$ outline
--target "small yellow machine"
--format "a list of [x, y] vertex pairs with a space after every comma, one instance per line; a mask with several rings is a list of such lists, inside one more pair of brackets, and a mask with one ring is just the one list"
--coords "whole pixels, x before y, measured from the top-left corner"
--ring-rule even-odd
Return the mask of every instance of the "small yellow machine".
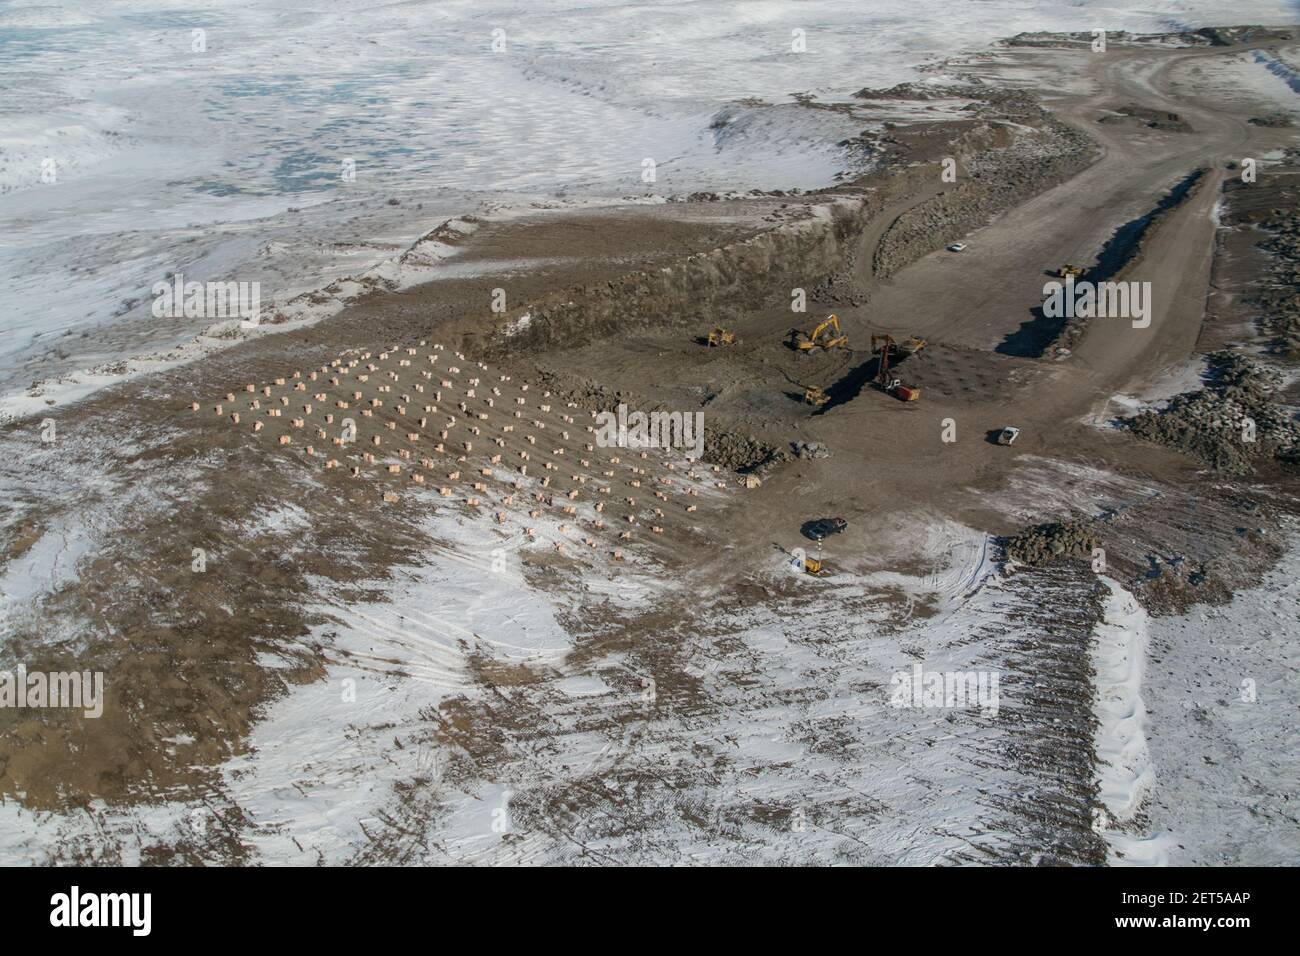
[[822, 557], [822, 544], [820, 539], [817, 540], [817, 553], [815, 557], [810, 557], [805, 552], [803, 563], [803, 572], [811, 576], [818, 577], [827, 577], [831, 575], [831, 571], [824, 563]]
[[732, 330], [725, 329], [721, 327], [716, 327], [708, 333], [707, 342], [710, 347], [716, 347], [729, 346], [735, 344], [736, 340], [736, 333]]

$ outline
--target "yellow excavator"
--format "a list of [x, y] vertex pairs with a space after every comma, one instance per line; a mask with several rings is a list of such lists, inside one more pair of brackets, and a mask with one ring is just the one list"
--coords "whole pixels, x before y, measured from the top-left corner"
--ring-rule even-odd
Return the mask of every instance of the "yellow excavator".
[[708, 333], [707, 340], [708, 346], [713, 347], [729, 346], [735, 344], [736, 340], [736, 333], [732, 330], [725, 329], [721, 327], [716, 327]]
[[790, 345], [802, 353], [819, 348], [825, 350], [845, 347], [847, 343], [847, 335], [842, 332], [837, 316], [832, 314], [809, 333], [799, 329], [792, 329], [789, 336]]
[[1061, 266], [1057, 271], [1058, 278], [1075, 277], [1080, 277], [1084, 275], [1086, 270], [1082, 267], [1079, 267], [1068, 263]]

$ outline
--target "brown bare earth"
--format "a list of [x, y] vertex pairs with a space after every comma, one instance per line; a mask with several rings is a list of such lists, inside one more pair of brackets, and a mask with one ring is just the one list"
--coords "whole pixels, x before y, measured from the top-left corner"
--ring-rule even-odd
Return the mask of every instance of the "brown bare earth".
[[[0, 528], [0, 563], [15, 569], [50, 535], [66, 534], [77, 583], [54, 591], [3, 643], [30, 670], [105, 670], [111, 702], [98, 721], [73, 713], [0, 711], [0, 797], [28, 811], [97, 821], [98, 838], [59, 823], [36, 860], [259, 863], [258, 841], [290, 823], [253, 819], [222, 766], [256, 754], [250, 739], [276, 704], [346, 668], [378, 680], [419, 679], [438, 656], [394, 628], [402, 654], [335, 643], [358, 607], [395, 600], [393, 588], [427, 555], [448, 556], [487, 576], [494, 548], [521, 549], [526, 584], [553, 597], [573, 648], [545, 662], [493, 654], [487, 635], [455, 633], [467, 676], [412, 726], [358, 718], [397, 749], [441, 754], [437, 767], [395, 781], [388, 817], [368, 820], [347, 858], [364, 863], [476, 860], [440, 837], [456, 792], [532, 779], [515, 804], [518, 860], [687, 862], [663, 835], [670, 819], [719, 848], [715, 860], [768, 862], [762, 835], [788, 831], [793, 801], [736, 797], [725, 813], [681, 795], [704, 783], [744, 778], [755, 758], [716, 731], [722, 717], [757, 713], [765, 670], [738, 621], [779, 630], [818, 664], [778, 678], [779, 703], [815, 713], [780, 731], [826, 759], [851, 765], [861, 756], [845, 715], [816, 714], [812, 702], [883, 693], [854, 671], [869, 654], [843, 621], [858, 616], [896, 634], [935, 613], [877, 574], [941, 574], [927, 526], [959, 526], [1000, 537], [1046, 521], [1082, 520], [1116, 578], [1155, 615], [1226, 602], [1278, 560], [1284, 519], [1297, 511], [1292, 463], [1251, 457], [1249, 473], [1221, 474], [1195, 456], [1115, 428], [1126, 397], [1196, 366], [1215, 349], [1264, 350], [1257, 283], [1273, 264], [1250, 232], [1216, 233], [1216, 206], [1249, 220], [1278, 205], [1294, 210], [1294, 166], [1278, 165], [1247, 188], [1228, 164], [1292, 146], [1292, 130], [1257, 124], [1179, 86], [1178, 72], [1245, 48], [1114, 46], [1107, 55], [1036, 43], [961, 66], [988, 88], [962, 119], [895, 127], [864, 141], [883, 158], [873, 175], [818, 193], [546, 213], [480, 226], [455, 261], [483, 271], [398, 292], [377, 292], [310, 328], [259, 337], [192, 365], [122, 384], [52, 413], [59, 439], [43, 444], [35, 419], [0, 431], [0, 478], [19, 505]], [[1045, 541], [1043, 566], [1009, 565], [995, 583], [1017, 610], [1017, 627], [980, 626], [962, 639], [1043, 697], [1014, 716], [1017, 743], [989, 742], [979, 722], [950, 731], [971, 734], [973, 767], [1011, 768], [1039, 798], [1030, 803], [970, 782], [975, 814], [942, 861], [1102, 863], [1106, 852], [1091, 823], [1096, 801], [1089, 635], [1101, 612], [1090, 547], [1060, 556]], [[1155, 310], [1148, 329], [1114, 318], [1061, 328], [1039, 314], [1044, 281], [1065, 262], [1152, 284]], [[907, 860], [905, 847], [875, 844], [855, 828], [903, 811], [902, 801], [821, 781], [800, 790], [810, 824], [843, 836], [837, 860], [880, 863]], [[705, 461], [594, 445], [593, 414], [618, 406], [705, 415]], [[827, 564], [858, 582], [772, 582], [771, 559], [810, 543], [801, 528], [831, 514], [850, 524], [824, 545]], [[876, 388], [872, 334], [928, 340], [896, 370], [922, 397], [904, 403]], [[111, 818], [173, 801], [209, 810], [214, 826], [133, 835]], [[579, 733], [604, 734], [627, 750], [606, 773], [557, 754]], [[834, 311], [849, 339], [845, 348], [801, 354], [786, 339]], [[626, 698], [623, 710], [581, 709], [564, 682], [598, 675]], [[432, 530], [435, 519], [490, 528], [471, 551]], [[911, 781], [926, 808], [952, 797], [937, 782]], [[652, 686], [661, 717], [647, 725], [636, 699]], [[855, 113], [868, 120], [883, 93], [864, 90]], [[709, 347], [713, 326], [735, 330], [735, 346]], [[344, 417], [358, 423], [356, 442], [335, 444]], [[669, 583], [651, 599], [630, 583], [637, 578]], [[798, 457], [797, 442], [824, 444], [828, 457]], [[92, 547], [78, 552], [72, 526], [90, 527]], [[992, 439], [1007, 424], [1022, 430], [1010, 448]], [[805, 388], [825, 388], [830, 404], [805, 404]], [[901, 731], [899, 747], [927, 749], [914, 731]], [[590, 848], [612, 840], [628, 850], [621, 858]], [[1264, 49], [1292, 44], [1272, 34], [1251, 41]], [[958, 159], [955, 183], [940, 176], [946, 156]], [[506, 313], [489, 308], [496, 288], [506, 289]]]

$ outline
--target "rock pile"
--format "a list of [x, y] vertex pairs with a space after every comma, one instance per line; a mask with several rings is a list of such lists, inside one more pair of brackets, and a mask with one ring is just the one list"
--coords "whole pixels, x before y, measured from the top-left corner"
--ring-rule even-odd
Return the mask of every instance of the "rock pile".
[[1254, 473], [1254, 462], [1275, 459], [1291, 464], [1300, 463], [1300, 432], [1288, 411], [1275, 403], [1281, 382], [1279, 375], [1238, 354], [1224, 351], [1209, 355], [1212, 381], [1205, 389], [1176, 396], [1165, 409], [1148, 411], [1126, 421], [1126, 426], [1138, 437], [1188, 452], [1222, 472], [1233, 474]]
[[755, 472], [761, 475], [766, 473], [777, 464], [789, 460], [790, 456], [786, 451], [752, 436], [741, 433], [705, 429], [704, 460], [738, 472]]
[[1091, 558], [1093, 550], [1098, 546], [1098, 537], [1091, 521], [1073, 520], [1040, 524], [1024, 530], [1006, 540], [1004, 544], [1007, 557], [1022, 564], [1038, 566], [1069, 558]]
[[806, 460], [824, 459], [830, 457], [831, 453], [827, 446], [818, 442], [808, 442], [801, 441], [792, 443], [793, 451], [799, 459]]

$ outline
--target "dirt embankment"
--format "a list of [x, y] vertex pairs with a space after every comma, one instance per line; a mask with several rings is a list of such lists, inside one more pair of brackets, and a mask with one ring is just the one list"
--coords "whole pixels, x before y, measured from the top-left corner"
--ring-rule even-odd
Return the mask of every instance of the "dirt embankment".
[[790, 289], [808, 287], [837, 270], [876, 203], [863, 197], [810, 198], [807, 218], [702, 254], [693, 255], [654, 271], [636, 271], [604, 283], [559, 290], [514, 309], [492, 336], [464, 343], [466, 349], [490, 360], [535, 354], [572, 343], [649, 328], [698, 327], [716, 323], [720, 317], [769, 304], [772, 289], [780, 288], [788, 298]]
[[[728, 315], [770, 306], [774, 296], [787, 300], [793, 288], [814, 289], [843, 273], [867, 224], [891, 205], [931, 186], [941, 173], [938, 162], [918, 166], [905, 137], [890, 137], [889, 166], [870, 180], [805, 195], [808, 217], [653, 271], [637, 271], [602, 284], [568, 288], [532, 301], [505, 315], [505, 322], [487, 340], [465, 341], [465, 347], [488, 358], [540, 352], [578, 340], [642, 329], [711, 324]], [[972, 120], [953, 124], [949, 151], [963, 171], [951, 188], [903, 213], [889, 226], [874, 255], [877, 276], [885, 277], [1011, 207], [1077, 173], [1096, 158], [1095, 146], [1082, 133], [1056, 120], [1028, 92], [985, 91], [971, 106]], [[948, 95], [972, 97], [970, 88], [953, 88]]]
[[[954, 187], [902, 213], [885, 233], [875, 251], [873, 265], [875, 276], [885, 279], [925, 255], [981, 227], [1001, 213], [1078, 173], [1097, 158], [1095, 144], [1082, 132], [1057, 120], [1025, 92], [990, 93], [975, 113], [989, 121], [965, 133], [953, 146], [960, 167]], [[1008, 123], [1019, 124], [1014, 133]]]
[[1264, 236], [1256, 245], [1270, 257], [1271, 263], [1266, 273], [1252, 278], [1245, 292], [1250, 303], [1259, 310], [1258, 327], [1267, 339], [1269, 353], [1292, 362], [1300, 361], [1300, 149], [1291, 149], [1285, 165], [1260, 171], [1258, 182], [1246, 183], [1234, 178], [1225, 187], [1225, 225], [1259, 230]]
[[[1150, 497], [1119, 510], [1080, 515], [1032, 526], [1003, 540], [1004, 554], [1015, 563], [1032, 567], [1067, 565], [1085, 570], [1091, 567], [1120, 581], [1152, 613], [1185, 612], [1193, 603], [1224, 604], [1240, 589], [1254, 585], [1282, 554], [1282, 518], [1296, 509], [1289, 487], [1300, 458], [1300, 435], [1282, 375], [1268, 362], [1295, 354], [1282, 339], [1294, 329], [1296, 258], [1294, 169], [1279, 166], [1253, 185], [1232, 178], [1225, 188], [1224, 225], [1263, 229], [1259, 247], [1272, 254], [1264, 273], [1246, 254], [1236, 232], [1224, 232], [1217, 250], [1224, 309], [1210, 316], [1203, 340], [1222, 346], [1206, 355], [1205, 387], [1183, 393], [1122, 423], [1134, 437], [1180, 451], [1212, 470], [1210, 478], [1182, 486], [1154, 485]], [[1137, 219], [1124, 240], [1107, 244], [1114, 256], [1088, 275], [1115, 274], [1127, 262], [1140, 257], [1154, 230]], [[1268, 340], [1242, 343], [1243, 318], [1250, 318]], [[1271, 354], [1259, 359], [1245, 351], [1268, 343]], [[1233, 477], [1252, 475], [1250, 486], [1235, 484]], [[1223, 235], [1240, 244], [1225, 247]]]

